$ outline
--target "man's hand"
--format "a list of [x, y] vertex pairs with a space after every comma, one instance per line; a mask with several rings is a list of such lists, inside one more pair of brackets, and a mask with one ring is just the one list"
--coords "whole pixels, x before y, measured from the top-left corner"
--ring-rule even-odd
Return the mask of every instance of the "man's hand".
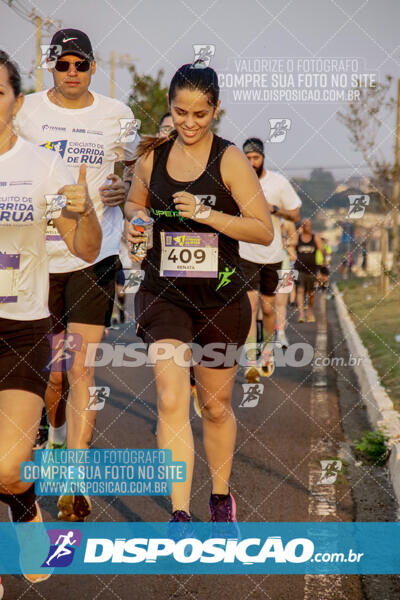
[[109, 185], [102, 185], [99, 189], [101, 198], [104, 204], [111, 207], [117, 206], [121, 204], [125, 201], [126, 197], [126, 189], [124, 183], [121, 178], [114, 174], [110, 174], [107, 178], [113, 182]]
[[76, 213], [80, 215], [86, 215], [95, 209], [94, 208], [88, 192], [86, 177], [86, 165], [80, 165], [78, 180], [77, 184], [63, 186], [62, 188], [58, 190], [58, 194], [63, 194], [66, 198], [66, 208], [69, 212]]

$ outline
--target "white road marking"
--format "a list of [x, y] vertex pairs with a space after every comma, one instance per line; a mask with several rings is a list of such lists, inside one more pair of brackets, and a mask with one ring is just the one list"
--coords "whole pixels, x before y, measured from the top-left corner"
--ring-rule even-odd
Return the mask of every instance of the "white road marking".
[[[335, 485], [318, 485], [321, 475], [321, 468], [315, 467], [315, 454], [323, 459], [331, 457], [336, 450], [327, 435], [324, 440], [322, 434], [318, 437], [311, 439], [312, 459], [309, 466], [309, 485], [310, 495], [308, 511], [310, 521], [336, 521], [336, 498]], [[342, 577], [338, 575], [315, 575], [309, 574], [304, 576], [305, 581], [304, 590], [304, 600], [346, 600], [342, 588]], [[312, 374], [312, 384], [310, 408], [310, 415], [314, 423], [320, 423], [323, 428], [329, 421], [329, 410], [327, 390], [327, 367], [322, 365], [319, 359], [319, 367], [314, 364]], [[314, 359], [327, 357], [327, 331], [326, 298], [325, 293], [320, 296]], [[335, 552], [336, 548], [332, 546], [326, 551]]]

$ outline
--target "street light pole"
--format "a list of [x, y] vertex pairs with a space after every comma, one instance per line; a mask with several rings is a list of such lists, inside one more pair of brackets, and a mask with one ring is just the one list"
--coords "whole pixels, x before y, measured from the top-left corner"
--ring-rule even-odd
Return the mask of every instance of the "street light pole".
[[40, 65], [41, 65], [42, 57], [41, 45], [42, 41], [42, 20], [40, 16], [36, 15], [34, 18], [36, 31], [36, 58], [35, 81], [35, 86], [36, 92], [43, 91], [43, 70]]

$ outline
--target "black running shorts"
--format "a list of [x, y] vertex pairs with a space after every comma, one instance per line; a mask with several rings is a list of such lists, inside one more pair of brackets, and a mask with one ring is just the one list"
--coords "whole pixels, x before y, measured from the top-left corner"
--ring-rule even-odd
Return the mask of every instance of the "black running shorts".
[[72, 322], [93, 325], [109, 326], [114, 302], [116, 271], [118, 256], [110, 256], [84, 269], [66, 273], [50, 273], [49, 309], [53, 320], [53, 333], [59, 333], [66, 329], [67, 323]]
[[202, 309], [191, 308], [185, 309], [174, 304], [167, 300], [157, 296], [141, 286], [135, 297], [135, 310], [137, 326], [137, 334], [144, 342], [149, 344], [156, 341], [167, 339], [172, 339], [187, 343], [193, 343], [203, 347], [209, 344], [226, 343], [241, 346], [245, 343], [251, 325], [251, 309], [247, 294], [242, 295], [238, 300], [226, 306]]
[[45, 368], [50, 358], [50, 344], [49, 339], [51, 332], [51, 320], [48, 318], [31, 321], [20, 321], [0, 318], [0, 390], [16, 389], [29, 391], [44, 399], [49, 373]]
[[281, 262], [269, 264], [263, 264], [255, 263], [241, 258], [241, 267], [246, 281], [245, 288], [248, 291], [256, 290], [261, 292], [261, 294], [268, 296], [273, 296], [278, 285], [279, 280], [279, 276], [278, 272], [281, 268], [282, 264]]
[[303, 271], [299, 271], [298, 280], [297, 282], [298, 286], [304, 288], [305, 293], [309, 293], [314, 291], [316, 284], [316, 274], [309, 272]]

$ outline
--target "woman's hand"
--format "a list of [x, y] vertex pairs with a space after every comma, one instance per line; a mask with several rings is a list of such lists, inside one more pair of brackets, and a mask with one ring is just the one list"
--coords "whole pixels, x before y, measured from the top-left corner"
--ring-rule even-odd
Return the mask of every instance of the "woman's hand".
[[174, 194], [173, 195], [175, 207], [179, 212], [180, 216], [192, 219], [198, 221], [208, 218], [211, 212], [211, 207], [208, 206], [202, 203], [201, 198], [185, 191], [181, 191]]
[[[132, 244], [136, 244], [147, 240], [147, 237], [143, 236], [137, 231], [132, 223], [129, 223], [127, 234], [127, 242], [129, 253], [130, 259], [134, 262], [142, 262], [144, 256], [138, 256], [132, 253]], [[135, 218], [140, 218], [146, 221], [150, 221], [150, 219], [146, 213], [146, 212], [140, 210], [135, 213]]]

